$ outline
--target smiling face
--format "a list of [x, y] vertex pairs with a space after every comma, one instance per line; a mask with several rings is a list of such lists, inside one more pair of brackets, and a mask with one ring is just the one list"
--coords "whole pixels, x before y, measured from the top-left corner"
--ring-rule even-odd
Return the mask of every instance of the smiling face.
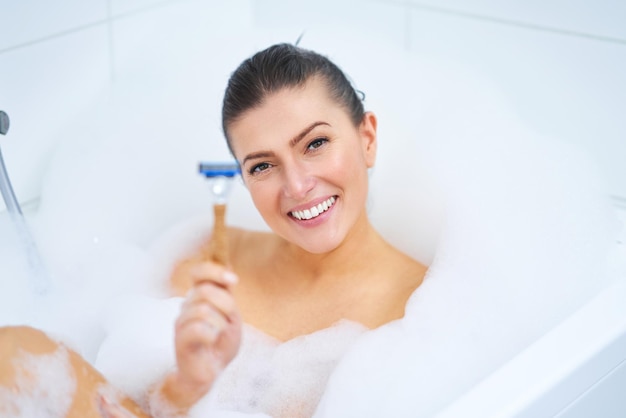
[[376, 120], [373, 114], [367, 112], [359, 126], [354, 126], [346, 110], [332, 99], [323, 80], [313, 76], [301, 87], [287, 88], [267, 96], [259, 106], [247, 111], [227, 128], [235, 156], [241, 165], [244, 181], [260, 214], [275, 233], [311, 253], [325, 253], [333, 250], [368, 224], [365, 208], [368, 188], [367, 169], [373, 166], [376, 153]]

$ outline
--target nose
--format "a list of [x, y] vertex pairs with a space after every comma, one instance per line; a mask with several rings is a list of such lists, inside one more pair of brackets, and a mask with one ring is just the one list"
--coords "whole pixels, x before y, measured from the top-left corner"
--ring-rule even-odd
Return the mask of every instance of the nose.
[[315, 179], [304, 166], [294, 164], [292, 165], [286, 166], [283, 172], [284, 181], [283, 188], [283, 192], [286, 197], [296, 200], [303, 200], [315, 186]]

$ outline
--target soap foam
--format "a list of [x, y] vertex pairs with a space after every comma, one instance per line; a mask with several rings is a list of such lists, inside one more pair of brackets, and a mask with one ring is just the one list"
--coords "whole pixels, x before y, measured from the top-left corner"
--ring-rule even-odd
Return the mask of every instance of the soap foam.
[[70, 366], [68, 352], [62, 345], [52, 354], [34, 355], [21, 351], [13, 360], [16, 373], [15, 387], [10, 389], [0, 386], [0, 400], [1, 410], [5, 418], [64, 418], [71, 405], [76, 387], [76, 381]]

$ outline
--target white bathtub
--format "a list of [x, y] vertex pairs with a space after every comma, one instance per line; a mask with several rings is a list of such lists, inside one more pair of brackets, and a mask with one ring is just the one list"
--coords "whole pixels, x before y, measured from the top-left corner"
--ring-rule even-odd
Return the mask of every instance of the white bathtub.
[[[622, 279], [604, 290], [567, 319], [438, 414], [437, 418], [476, 417], [560, 417], [564, 418], [589, 417], [626, 417], [626, 280]], [[626, 255], [626, 241], [620, 243], [622, 260]]]
[[[151, 242], [166, 225], [210, 206], [203, 182], [189, 182], [190, 170], [200, 158], [220, 159], [227, 155], [219, 130], [207, 128], [205, 107], [181, 100], [178, 107], [166, 100], [154, 100], [150, 85], [145, 85], [150, 103], [130, 101], [124, 94], [110, 112], [110, 117], [97, 119], [104, 128], [66, 133], [66, 146], [57, 151], [56, 167], [71, 166], [77, 168], [46, 176], [48, 190], [69, 190], [63, 195], [43, 193], [44, 215], [39, 222], [50, 226], [48, 246], [58, 236], [73, 240], [67, 250], [57, 252], [69, 259], [70, 273], [99, 270], [74, 265], [82, 259], [75, 254], [76, 247], [84, 260], [97, 259], [104, 252], [108, 258], [135, 259], [139, 249]], [[626, 402], [621, 395], [626, 389], [626, 314], [626, 284], [621, 283], [606, 289], [577, 312], [442, 410], [438, 417], [479, 417], [608, 416], [626, 416]], [[387, 232], [395, 230], [405, 235], [402, 243], [407, 248], [415, 247], [413, 238], [435, 235], [429, 222], [400, 230], [396, 222], [408, 211], [404, 205], [382, 205], [388, 199], [380, 196], [400, 196], [407, 183], [411, 185], [417, 195], [430, 197], [430, 188], [421, 184], [429, 181], [413, 167], [410, 181], [400, 167], [412, 167], [410, 155], [423, 155], [422, 145], [413, 138], [429, 138], [429, 134], [437, 134], [439, 120], [456, 120], [455, 116], [466, 115], [468, 107], [456, 99], [459, 95], [476, 107], [480, 107], [451, 87], [451, 79], [439, 77], [438, 82], [445, 82], [447, 96], [437, 89], [426, 89], [426, 94], [416, 94], [429, 108], [442, 109], [429, 123], [435, 128], [421, 127], [418, 135], [404, 135], [402, 128], [388, 129], [380, 137], [395, 139], [393, 146], [381, 147], [380, 169], [372, 181], [379, 194], [374, 201], [373, 216]], [[257, 226], [261, 223], [250, 204], [237, 201], [237, 193], [244, 193], [243, 188], [235, 192], [230, 217], [236, 225], [246, 227]], [[464, 153], [470, 151], [485, 156], [472, 147], [467, 149], [461, 146], [477, 138], [458, 125], [464, 135], [455, 143], [456, 136], [446, 131], [433, 138], [432, 143], [450, 137], [454, 144], [460, 146], [452, 161], [465, 162]], [[487, 124], [467, 122], [472, 126], [491, 126], [496, 135], [494, 141], [481, 145], [486, 150], [508, 138], [509, 124], [488, 113]], [[414, 218], [429, 220], [422, 211], [437, 213], [438, 208], [428, 200], [416, 198], [407, 203]], [[380, 118], [394, 127], [397, 119], [412, 120], [385, 103], [394, 102], [394, 97], [384, 97], [377, 108], [395, 110]], [[83, 151], [84, 136], [92, 131], [107, 132], [87, 152], [77, 152], [72, 145]], [[499, 191], [492, 199], [497, 203], [506, 203], [506, 198], [497, 199], [502, 191], [509, 191], [508, 197], [518, 197], [518, 189], [502, 188], [497, 181], [489, 187]], [[53, 214], [63, 214], [74, 221], [71, 232], [55, 230], [59, 217]], [[482, 193], [485, 181], [493, 179], [486, 170], [484, 178], [476, 177], [475, 190]], [[554, 210], [560, 218], [567, 209], [577, 208], [563, 203]], [[174, 124], [154, 124], [153, 120], [174, 120], [183, 122]], [[10, 311], [5, 319], [0, 308], [0, 325], [15, 316]], [[9, 253], [0, 241], [0, 256], [8, 258]], [[144, 109], [144, 117], [138, 119], [132, 109]], [[560, 163], [564, 154], [558, 154], [549, 165]], [[7, 279], [0, 264], [0, 285]], [[154, 184], [162, 185], [163, 194], [152, 190]], [[66, 214], [81, 213], [81, 222]], [[432, 253], [420, 248], [426, 259], [432, 258]], [[461, 109], [456, 114], [450, 109], [450, 103]], [[152, 191], [138, 196], [136, 191], [145, 189]], [[442, 173], [452, 175], [457, 171], [444, 169]], [[137, 170], [138, 155], [144, 170]], [[110, 267], [111, 263], [100, 262], [99, 267]], [[115, 161], [116, 170], [109, 170], [111, 161]], [[372, 94], [370, 103], [376, 105], [376, 95]], [[454, 162], [440, 160], [456, 169]], [[527, 165], [522, 158], [518, 171]], [[386, 91], [398, 91], [387, 84]], [[208, 144], [207, 138], [214, 138], [214, 144]], [[117, 184], [113, 190], [107, 189], [110, 184]], [[472, 174], [472, 167], [468, 164], [467, 173]], [[98, 284], [97, 274], [91, 283]], [[97, 106], [92, 113], [100, 115]], [[110, 120], [119, 121], [113, 127]], [[76, 172], [86, 173], [79, 177]]]

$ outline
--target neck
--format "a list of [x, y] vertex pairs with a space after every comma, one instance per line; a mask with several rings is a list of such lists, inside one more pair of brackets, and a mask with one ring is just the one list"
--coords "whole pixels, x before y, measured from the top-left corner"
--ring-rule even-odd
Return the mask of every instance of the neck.
[[342, 243], [330, 252], [319, 254], [310, 253], [291, 243], [283, 242], [284, 247], [281, 251], [287, 262], [300, 272], [297, 276], [307, 281], [318, 282], [328, 279], [336, 280], [337, 276], [353, 276], [360, 271], [368, 268], [368, 260], [372, 260], [375, 255], [380, 253], [381, 247], [387, 244], [373, 228], [364, 212], [359, 220]]

